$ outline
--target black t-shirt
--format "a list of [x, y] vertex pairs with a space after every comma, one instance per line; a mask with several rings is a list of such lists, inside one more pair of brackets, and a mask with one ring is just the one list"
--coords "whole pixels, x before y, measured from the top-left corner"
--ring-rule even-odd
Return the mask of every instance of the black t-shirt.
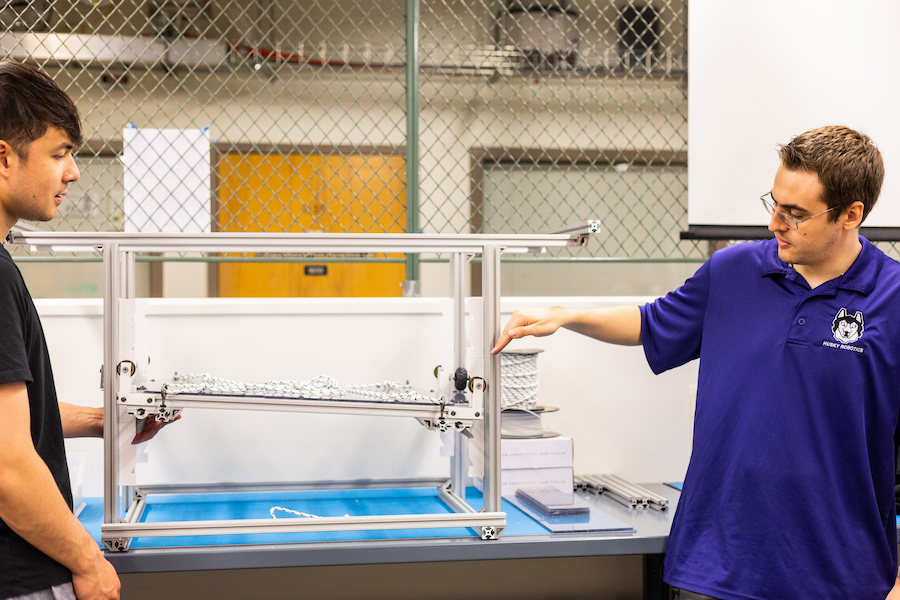
[[[38, 315], [20, 272], [5, 248], [0, 245], [0, 384], [26, 381], [30, 411], [32, 439], [37, 452], [47, 465], [70, 509], [73, 505], [59, 410], [48, 350]], [[0, 598], [12, 597], [45, 589], [72, 580], [68, 569], [46, 556], [12, 531], [0, 519]]]

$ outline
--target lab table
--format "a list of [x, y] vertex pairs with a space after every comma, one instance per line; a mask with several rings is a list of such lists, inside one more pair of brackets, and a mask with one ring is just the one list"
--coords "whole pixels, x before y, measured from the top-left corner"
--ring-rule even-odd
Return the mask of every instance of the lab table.
[[[505, 498], [501, 509], [507, 513], [507, 526], [497, 540], [483, 540], [472, 530], [458, 527], [417, 530], [340, 531], [252, 535], [220, 534], [189, 537], [160, 537], [134, 538], [127, 552], [105, 552], [119, 574], [246, 569], [430, 563], [635, 555], [643, 556], [643, 598], [667, 599], [667, 588], [658, 577], [671, 523], [680, 492], [668, 484], [641, 484], [649, 490], [670, 500], [667, 511], [627, 507], [606, 496], [580, 491], [576, 495], [590, 506], [592, 514], [627, 524], [627, 530], [553, 533]], [[293, 494], [205, 494], [165, 495], [149, 500], [141, 521], [257, 518], [277, 506], [320, 516], [374, 512], [381, 514], [449, 512], [432, 489], [414, 489], [366, 491], [364, 499], [354, 498], [354, 490], [320, 495], [310, 491]], [[79, 517], [99, 544], [103, 510], [102, 499], [89, 498]], [[476, 511], [481, 505], [481, 495], [473, 488], [467, 489], [467, 500]], [[295, 517], [290, 513], [271, 510], [276, 516]]]

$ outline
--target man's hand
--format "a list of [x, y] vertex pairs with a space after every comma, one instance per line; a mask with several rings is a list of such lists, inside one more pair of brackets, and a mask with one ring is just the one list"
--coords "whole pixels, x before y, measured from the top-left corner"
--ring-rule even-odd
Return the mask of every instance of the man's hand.
[[491, 354], [497, 354], [513, 339], [519, 338], [530, 335], [540, 337], [553, 334], [565, 323], [561, 317], [566, 309], [559, 307], [550, 308], [542, 308], [526, 311], [516, 310], [505, 327], [496, 345], [492, 350]]
[[894, 586], [886, 598], [886, 600], [900, 600], [900, 577], [895, 579]]
[[101, 555], [92, 565], [92, 569], [89, 573], [77, 574], [73, 572], [73, 586], [77, 600], [118, 600], [120, 596], [120, 581], [112, 565]]
[[158, 421], [155, 414], [151, 414], [146, 418], [142, 420], [138, 431], [132, 440], [132, 444], [138, 444], [150, 440], [164, 427], [171, 423], [175, 422], [181, 418], [180, 414], [170, 421]]
[[[68, 438], [79, 437], [103, 437], [104, 407], [86, 407], [68, 404], [60, 402], [59, 404], [64, 436]], [[180, 414], [170, 421], [166, 422], [156, 420], [155, 413], [149, 415], [140, 422], [140, 427], [131, 444], [136, 444], [150, 440], [165, 426], [181, 418]]]
[[516, 310], [504, 329], [491, 353], [496, 355], [513, 339], [529, 336], [546, 336], [554, 333], [561, 327], [606, 343], [631, 346], [641, 345], [641, 314], [638, 306], [622, 306], [597, 308], [575, 309], [556, 306], [548, 308], [541, 308], [524, 311]]

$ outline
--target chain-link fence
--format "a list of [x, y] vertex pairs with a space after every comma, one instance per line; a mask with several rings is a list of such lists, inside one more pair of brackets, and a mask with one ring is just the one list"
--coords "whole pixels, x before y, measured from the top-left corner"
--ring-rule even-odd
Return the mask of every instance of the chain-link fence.
[[[211, 231], [502, 232], [548, 231], [590, 219], [602, 219], [605, 231], [584, 251], [559, 251], [554, 260], [702, 261], [708, 245], [678, 239], [687, 226], [687, 0], [412, 0], [386, 3], [369, 0], [72, 0], [18, 0], [0, 8], [0, 54], [36, 64], [60, 81], [82, 111], [87, 143], [77, 156], [83, 179], [71, 191], [58, 219], [44, 226], [68, 230], [132, 230], [163, 226], [146, 218], [146, 205], [129, 201], [129, 150], [140, 164], [148, 155], [129, 147], [128, 128], [137, 132], [170, 129], [205, 131], [211, 152], [208, 164], [209, 202], [185, 201], [175, 209], [191, 212], [190, 222]], [[416, 279], [417, 258], [374, 257], [401, 279]], [[161, 168], [155, 160], [143, 163], [138, 185]], [[222, 282], [231, 276], [218, 271], [211, 292], [229, 295]], [[331, 257], [332, 262], [370, 260], [372, 257]]]

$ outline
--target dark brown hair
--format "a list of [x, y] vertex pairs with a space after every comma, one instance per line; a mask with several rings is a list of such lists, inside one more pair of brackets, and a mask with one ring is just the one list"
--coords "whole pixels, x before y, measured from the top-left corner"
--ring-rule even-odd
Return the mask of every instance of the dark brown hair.
[[20, 157], [26, 158], [29, 144], [45, 134], [49, 126], [57, 127], [65, 133], [75, 148], [81, 146], [83, 142], [81, 123], [78, 111], [73, 101], [50, 77], [34, 67], [9, 59], [0, 61], [0, 139], [6, 141]]
[[843, 209], [858, 201], [863, 203], [863, 221], [874, 206], [879, 196], [884, 176], [884, 167], [881, 154], [874, 142], [867, 135], [843, 126], [827, 126], [808, 131], [795, 137], [787, 144], [778, 147], [778, 152], [783, 166], [789, 170], [813, 172], [817, 175], [825, 190], [822, 200], [830, 207], [841, 207], [829, 214], [829, 220], [836, 221]]

